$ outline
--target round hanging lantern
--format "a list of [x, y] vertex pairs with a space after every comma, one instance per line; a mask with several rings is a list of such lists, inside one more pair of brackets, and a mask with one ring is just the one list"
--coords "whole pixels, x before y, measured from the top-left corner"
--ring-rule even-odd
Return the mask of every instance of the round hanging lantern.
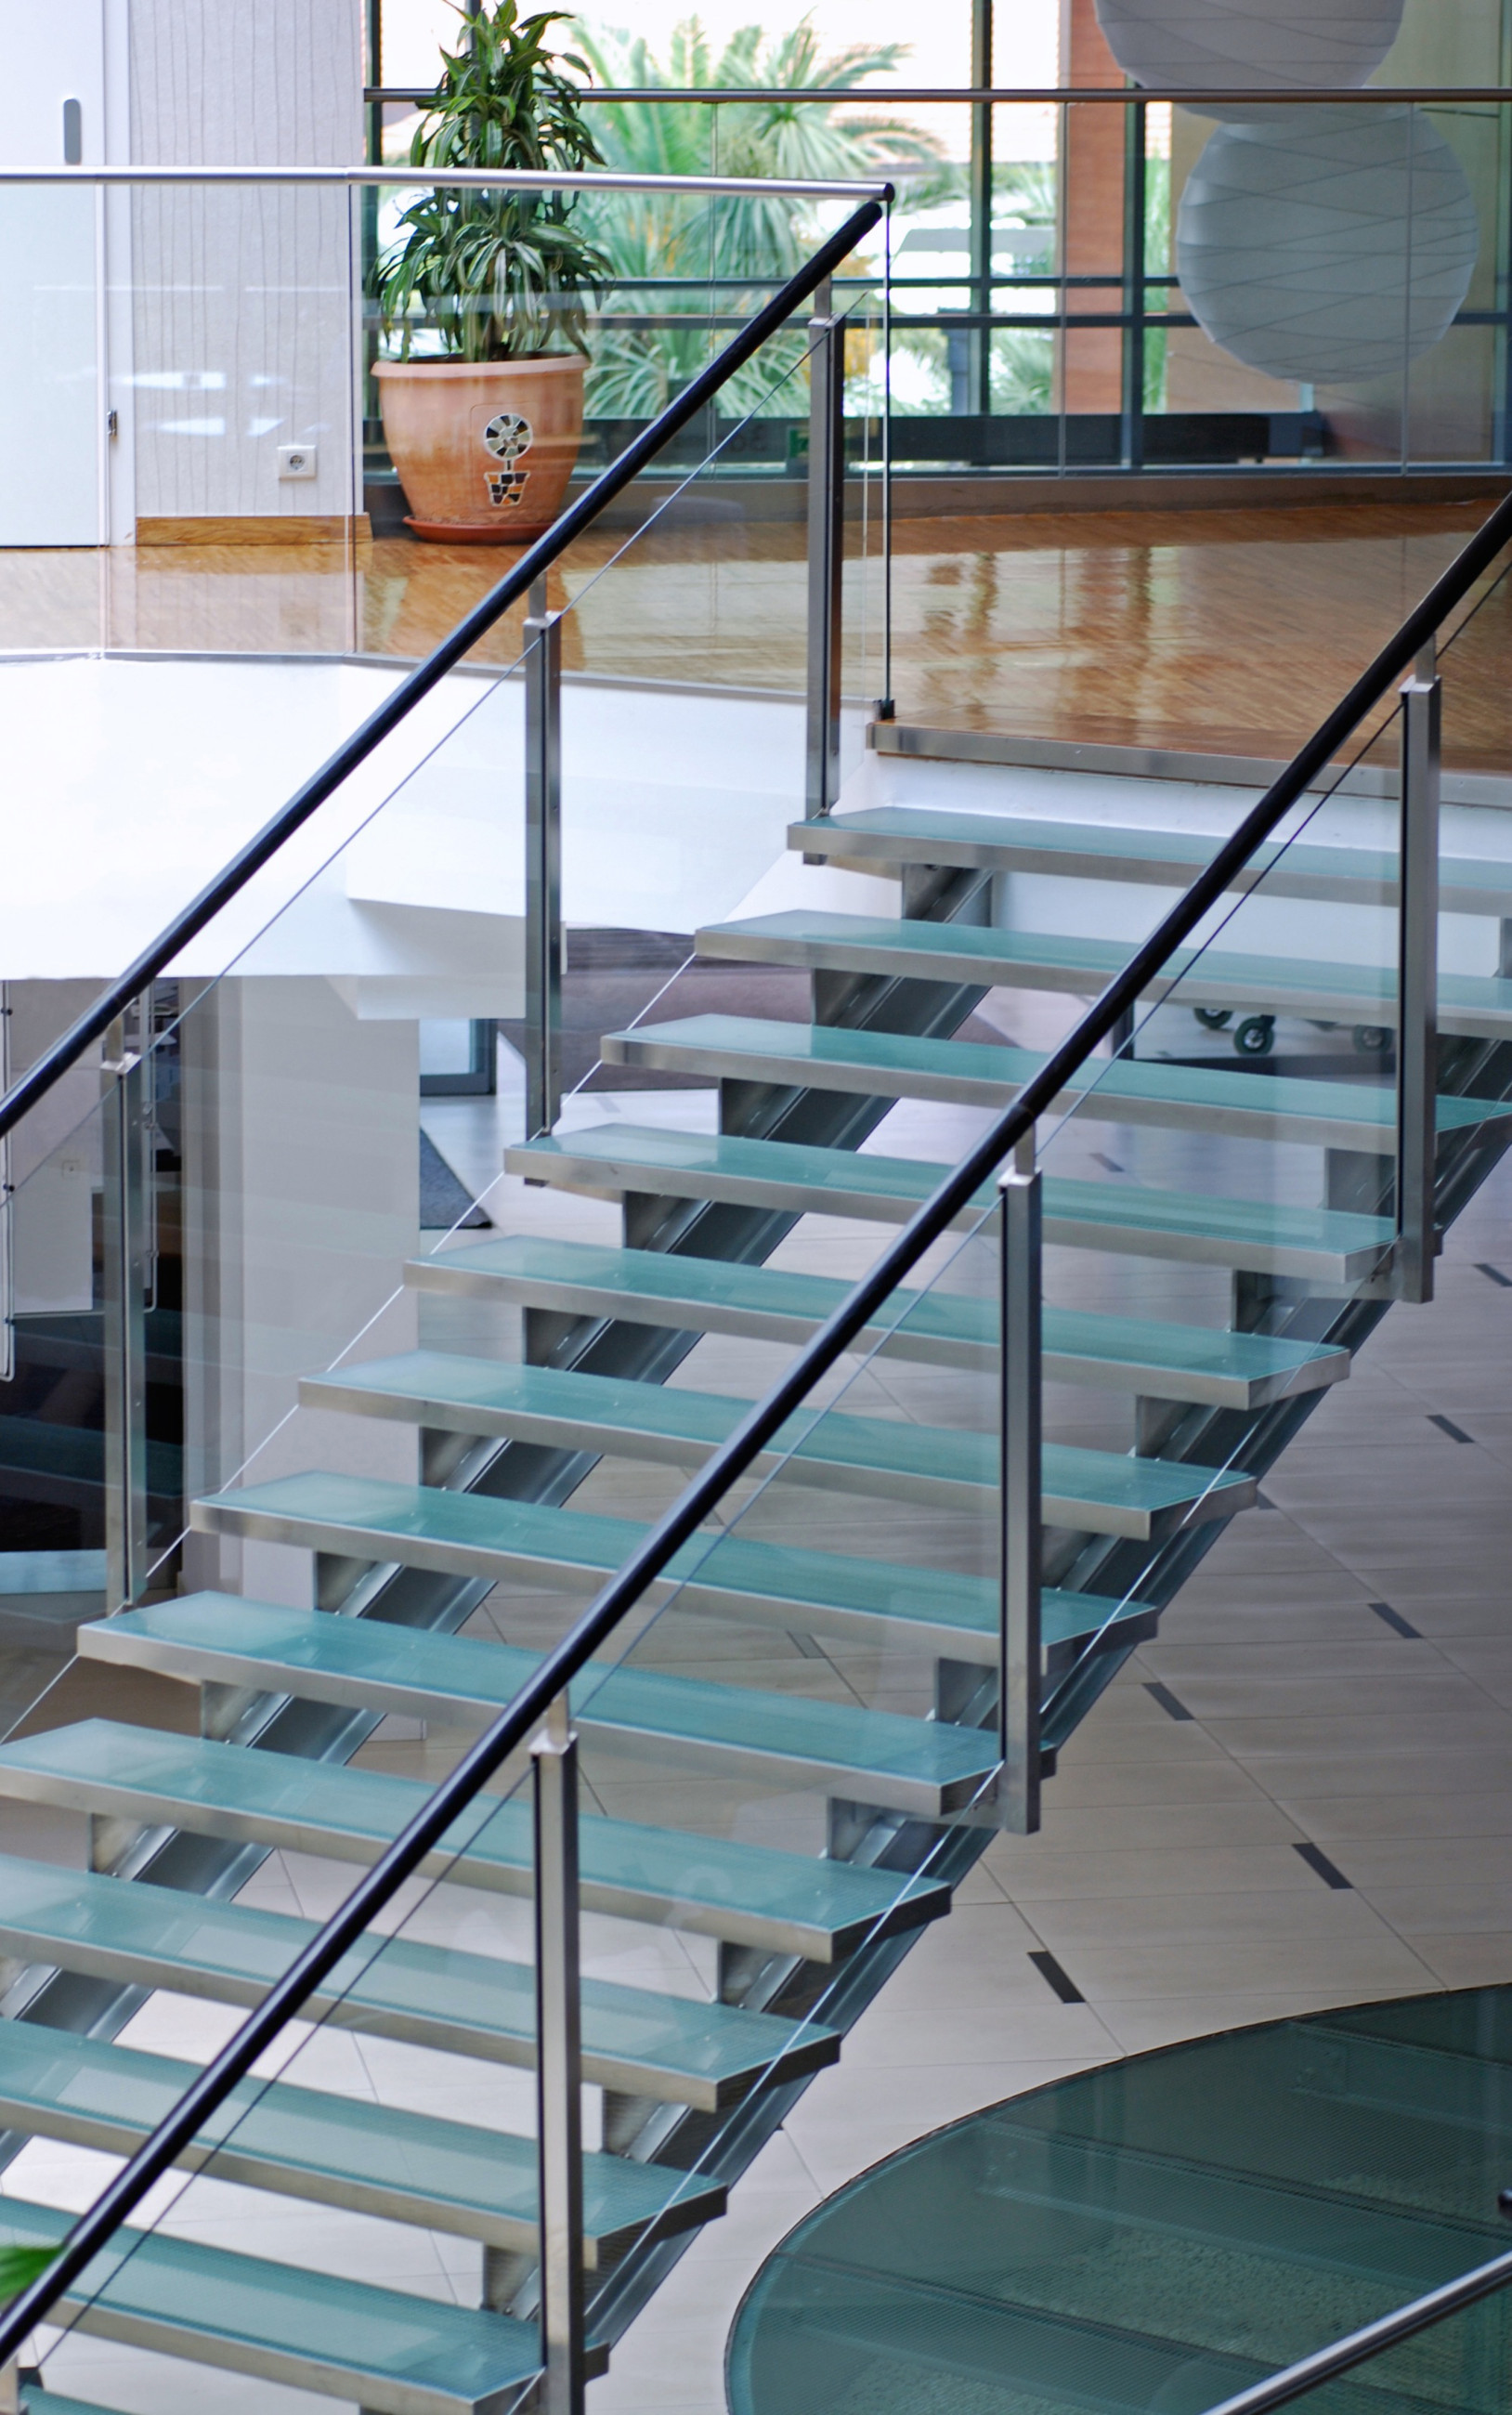
[[1139, 84], [1160, 88], [1234, 88], [1261, 91], [1358, 88], [1383, 61], [1400, 31], [1405, 0], [1326, 0], [1310, 8], [1304, 0], [1095, 0], [1098, 22], [1119, 67]]
[[1479, 229], [1468, 179], [1449, 143], [1418, 109], [1355, 107], [1280, 112], [1266, 124], [1224, 124], [1209, 140], [1184, 188], [1177, 220], [1175, 262], [1182, 295], [1208, 337], [1246, 366], [1280, 378], [1322, 385], [1352, 384], [1399, 368], [1440, 341], [1465, 298], [1477, 257]]

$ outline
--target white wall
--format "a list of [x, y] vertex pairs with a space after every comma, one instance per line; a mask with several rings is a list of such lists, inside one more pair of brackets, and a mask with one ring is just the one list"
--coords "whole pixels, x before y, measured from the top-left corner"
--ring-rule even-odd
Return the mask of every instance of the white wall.
[[[376, 1316], [357, 1354], [365, 1358], [414, 1346], [413, 1298], [401, 1291], [403, 1261], [418, 1247], [418, 1051], [414, 1022], [359, 1022], [322, 978], [236, 978], [223, 982], [191, 1007], [183, 1025], [186, 1492], [191, 1495], [228, 1485], [245, 1466], [248, 1483], [312, 1468], [416, 1480], [417, 1437], [413, 1428], [294, 1410], [299, 1376], [328, 1368]], [[258, 1598], [309, 1604], [308, 1556], [278, 1546], [196, 1538], [186, 1564], [186, 1587], [234, 1582]]]
[[[139, 189], [132, 204], [132, 378], [135, 405], [135, 512], [142, 518], [348, 514], [354, 504], [352, 295], [356, 282], [355, 197], [345, 192]], [[249, 8], [214, 0], [131, 0], [129, 27], [130, 155], [135, 161], [172, 165], [350, 165], [362, 158], [360, 0], [259, 0]], [[291, 443], [316, 445], [320, 474], [311, 482], [280, 481], [277, 450]]]
[[[104, 411], [97, 342], [97, 204], [93, 192], [24, 186], [0, 188], [0, 256], [6, 261], [6, 373], [0, 381], [0, 547], [94, 546], [100, 535], [100, 472]], [[11, 166], [64, 163], [64, 101], [81, 103], [84, 160], [104, 158], [104, 71], [102, 0], [71, 0], [65, 8], [9, 2], [0, 8], [0, 162]]]

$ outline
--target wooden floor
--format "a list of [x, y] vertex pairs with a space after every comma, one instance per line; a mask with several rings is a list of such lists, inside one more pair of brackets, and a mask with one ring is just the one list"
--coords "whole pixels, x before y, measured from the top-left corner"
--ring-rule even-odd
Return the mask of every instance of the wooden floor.
[[[1344, 504], [900, 520], [896, 529], [892, 687], [903, 719], [1049, 739], [1282, 756], [1304, 738], [1458, 551], [1487, 506]], [[446, 548], [394, 538], [349, 548], [185, 547], [0, 554], [0, 651], [83, 648], [421, 655], [516, 558], [509, 548]], [[576, 547], [551, 579], [551, 603], [574, 608], [564, 632], [567, 667], [612, 676], [796, 690], [803, 676], [804, 581], [801, 526], [742, 520], [734, 502], [685, 527], [595, 537]], [[1476, 611], [1445, 665], [1447, 752], [1464, 767], [1512, 768], [1512, 597], [1498, 588]], [[882, 581], [874, 527], [847, 574], [846, 686], [861, 698], [882, 692]], [[511, 661], [520, 645], [519, 608], [478, 649], [481, 659]]]

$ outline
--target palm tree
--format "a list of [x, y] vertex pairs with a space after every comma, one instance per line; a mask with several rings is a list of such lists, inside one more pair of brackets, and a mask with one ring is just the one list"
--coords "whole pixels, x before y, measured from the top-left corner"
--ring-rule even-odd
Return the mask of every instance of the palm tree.
[[[733, 35], [717, 56], [698, 18], [692, 17], [675, 30], [664, 63], [643, 38], [576, 24], [572, 38], [598, 82], [612, 87], [736, 88], [833, 91], [834, 103], [794, 100], [604, 102], [593, 110], [594, 133], [608, 167], [646, 172], [829, 181], [936, 167], [939, 145], [902, 118], [882, 114], [837, 116], [838, 105], [868, 78], [891, 72], [906, 54], [904, 45], [856, 45], [825, 56], [808, 18], [782, 36], [750, 25]], [[708, 314], [748, 316], [767, 285], [792, 275], [820, 237], [813, 203], [775, 195], [766, 198], [619, 196], [595, 204], [594, 234], [613, 265], [620, 306], [665, 320], [686, 315], [689, 326], [603, 329], [595, 341], [588, 407], [596, 416], [650, 417], [689, 381], [718, 343]], [[797, 332], [775, 339], [726, 390], [724, 412], [798, 415], [804, 406], [795, 388], [804, 340]]]

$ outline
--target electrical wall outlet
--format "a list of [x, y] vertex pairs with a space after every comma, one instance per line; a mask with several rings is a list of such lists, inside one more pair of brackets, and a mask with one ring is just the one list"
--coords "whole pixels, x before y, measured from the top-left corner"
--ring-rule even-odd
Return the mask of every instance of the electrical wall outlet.
[[317, 472], [317, 448], [313, 445], [295, 444], [277, 447], [278, 473], [279, 480], [303, 480], [315, 479]]

